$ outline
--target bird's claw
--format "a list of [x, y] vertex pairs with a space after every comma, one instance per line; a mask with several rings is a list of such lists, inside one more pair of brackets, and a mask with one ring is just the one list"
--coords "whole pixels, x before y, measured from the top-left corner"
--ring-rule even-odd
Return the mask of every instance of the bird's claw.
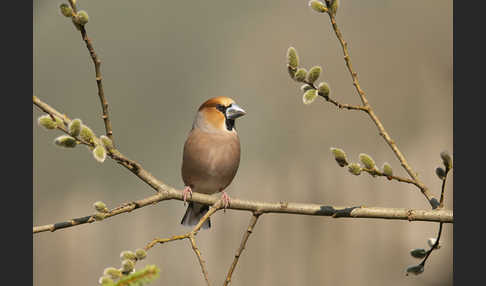
[[185, 206], [186, 204], [186, 200], [189, 193], [192, 199], [192, 192], [193, 194], [191, 187], [189, 186], [185, 186], [184, 190], [183, 191], [183, 200]]
[[231, 202], [230, 196], [224, 191], [222, 191], [222, 197], [224, 212], [225, 212], [227, 207], [230, 205], [230, 200]]

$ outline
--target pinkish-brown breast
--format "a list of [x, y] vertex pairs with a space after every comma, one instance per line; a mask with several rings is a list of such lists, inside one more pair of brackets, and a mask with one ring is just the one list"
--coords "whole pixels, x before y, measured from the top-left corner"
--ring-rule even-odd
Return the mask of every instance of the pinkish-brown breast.
[[238, 136], [236, 132], [212, 133], [207, 133], [197, 128], [193, 128], [189, 134], [184, 146], [182, 169], [182, 177], [186, 186], [190, 186], [193, 191], [201, 193], [210, 194], [222, 191], [231, 183], [236, 174], [239, 165], [240, 157], [240, 145]]

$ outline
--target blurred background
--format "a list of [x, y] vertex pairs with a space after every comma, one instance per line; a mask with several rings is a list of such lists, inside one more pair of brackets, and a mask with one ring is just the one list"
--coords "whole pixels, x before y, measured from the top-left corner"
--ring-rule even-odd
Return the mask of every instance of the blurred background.
[[[109, 1], [78, 0], [78, 7], [89, 12], [88, 33], [102, 62], [101, 70], [116, 142], [122, 153], [139, 162], [158, 179], [179, 189], [183, 187], [180, 171], [183, 145], [198, 106], [209, 97], [224, 95], [231, 97], [249, 113], [236, 123], [243, 149], [239, 172], [227, 191], [231, 196], [248, 200], [307, 202], [344, 206], [358, 205], [403, 208], [430, 209], [428, 204], [416, 187], [366, 175], [354, 176], [336, 164], [328, 148], [343, 148], [351, 161], [357, 161], [359, 152], [370, 154], [379, 166], [388, 161], [397, 175], [406, 176], [394, 154], [379, 135], [374, 124], [364, 113], [340, 110], [320, 98], [308, 106], [303, 104], [300, 85], [289, 78], [286, 68], [286, 50], [291, 45], [297, 49], [303, 67], [323, 66], [321, 79], [330, 83], [332, 97], [343, 103], [360, 104], [344, 62], [342, 52], [327, 16], [313, 12], [304, 0], [256, 1]], [[416, 172], [435, 195], [439, 197], [441, 183], [433, 171], [441, 164], [439, 153], [443, 150], [453, 151], [452, 112], [453, 62], [452, 1], [342, 0], [336, 18], [349, 48], [353, 66], [373, 108]], [[432, 223], [269, 214], [261, 217], [233, 276], [232, 285], [411, 285], [453, 285], [453, 225], [445, 223], [441, 250], [433, 253], [421, 276], [405, 276], [405, 267], [421, 262], [408, 255], [411, 248], [427, 248], [426, 239], [436, 236], [438, 225]], [[95, 285], [106, 266], [120, 266], [119, 252], [143, 247], [153, 238], [185, 233], [189, 230], [179, 224], [185, 209], [181, 201], [167, 201], [97, 223], [33, 235], [34, 285]], [[33, 107], [33, 225], [43, 225], [92, 214], [92, 203], [102, 199], [110, 208], [151, 195], [155, 192], [130, 172], [109, 159], [102, 164], [96, 162], [85, 147], [69, 150], [57, 148], [52, 142], [61, 132], [40, 129], [35, 121], [42, 113]], [[100, 136], [104, 131], [93, 65], [80, 34], [59, 11], [59, 1], [34, 1], [34, 94], [71, 118], [80, 118]], [[197, 240], [213, 284], [222, 284], [251, 215], [247, 212], [227, 211], [213, 215], [211, 231], [200, 231]], [[161, 276], [151, 285], [205, 285], [199, 265], [187, 240], [154, 247], [137, 268], [154, 263], [161, 268]], [[453, 179], [452, 175], [447, 186], [445, 203], [447, 208], [453, 209]]]

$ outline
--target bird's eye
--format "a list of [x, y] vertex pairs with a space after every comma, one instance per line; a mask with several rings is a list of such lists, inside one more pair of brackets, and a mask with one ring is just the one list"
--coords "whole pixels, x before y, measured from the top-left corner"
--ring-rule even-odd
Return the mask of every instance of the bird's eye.
[[220, 112], [225, 113], [225, 112], [227, 108], [227, 107], [224, 106], [220, 104], [219, 103], [216, 107]]

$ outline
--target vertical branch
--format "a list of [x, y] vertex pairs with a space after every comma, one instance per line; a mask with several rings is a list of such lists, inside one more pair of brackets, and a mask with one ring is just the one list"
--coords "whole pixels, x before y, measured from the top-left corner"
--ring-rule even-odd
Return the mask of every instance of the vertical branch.
[[201, 269], [207, 285], [210, 286], [210, 283], [208, 275], [208, 271], [207, 271], [205, 262], [202, 257], [201, 253], [197, 247], [194, 236], [195, 235], [191, 233], [189, 236], [189, 238], [192, 248], [196, 255], [198, 259]]
[[86, 29], [81, 25], [81, 34], [84, 41], [90, 53], [93, 62], [95, 66], [96, 79], [98, 90], [98, 94], [102, 108], [102, 113], [103, 113], [102, 117], [105, 125], [106, 135], [111, 139], [114, 145], [112, 126], [109, 118], [108, 107], [108, 103], [105, 97], [102, 82], [102, 77], [100, 68], [101, 64], [101, 61], [96, 54], [91, 41], [87, 35]]
[[328, 13], [328, 14], [330, 18], [333, 29], [340, 43], [343, 50], [345, 62], [348, 69], [351, 75], [353, 80], [353, 84], [355, 87], [357, 91], [364, 106], [369, 106], [369, 104], [365, 95], [365, 93], [361, 88], [358, 81], [357, 74], [353, 69], [352, 66], [349, 54], [347, 47], [347, 43], [343, 38], [342, 34], [339, 29], [336, 22], [335, 17], [332, 13]]
[[170, 238], [164, 239], [155, 239], [148, 243], [144, 248], [147, 251], [153, 247], [157, 244], [162, 244], [173, 241], [179, 240], [188, 239], [197, 258], [207, 285], [210, 286], [209, 276], [207, 271], [206, 264], [202, 257], [201, 253], [196, 243], [195, 237], [199, 231], [206, 220], [213, 214], [220, 209], [222, 205], [222, 201], [220, 200], [213, 204], [207, 213], [203, 216], [195, 227], [189, 232], [183, 235], [177, 235]]
[[196, 255], [198, 259], [203, 275], [208, 286], [210, 286], [209, 276], [208, 273], [205, 262], [202, 257], [201, 253], [197, 247], [195, 239], [195, 236], [199, 231], [206, 220], [220, 208], [222, 204], [222, 203], [221, 199], [214, 204], [212, 206], [200, 220], [193, 230], [188, 234], [188, 238], [190, 241], [192, 248]]
[[445, 187], [447, 176], [450, 170], [448, 166], [446, 166], [445, 173], [445, 175], [442, 181], [441, 194], [440, 199], [440, 203], [439, 207], [442, 208], [443, 208], [444, 205], [443, 204], [445, 189]]
[[[419, 180], [417, 175], [410, 166], [404, 156], [398, 148], [394, 140], [393, 140], [385, 129], [382, 123], [369, 104], [364, 91], [360, 87], [357, 74], [353, 69], [349, 55], [347, 42], [344, 39], [336, 21], [334, 14], [330, 13], [326, 13], [329, 15], [332, 26], [337, 38], [341, 45], [344, 54], [344, 58], [347, 68], [350, 73], [355, 87], [364, 106], [365, 110], [364, 111], [368, 114], [379, 130], [379, 134], [383, 137], [398, 159], [403, 167], [412, 179], [416, 182], [418, 187], [434, 209], [439, 206], [439, 202], [430, 193], [427, 187]], [[331, 1], [326, 0], [327, 6], [329, 7]]]
[[231, 278], [237, 264], [242, 253], [245, 248], [247, 241], [253, 230], [256, 224], [258, 219], [261, 214], [256, 212], [254, 212], [247, 229], [242, 238], [240, 245], [235, 254], [235, 256], [233, 262], [230, 267], [224, 283], [224, 286], [228, 285], [231, 281]]
[[443, 224], [444, 223], [440, 222], [439, 230], [438, 231], [438, 235], [435, 242], [433, 246], [428, 250], [426, 255], [422, 262], [418, 265], [421, 265], [423, 268], [425, 265], [425, 263], [429, 257], [433, 250], [438, 249], [439, 244], [441, 236], [443, 225]]
[[[105, 128], [106, 134], [112, 141], [114, 146], [116, 146], [113, 138], [113, 134], [111, 122], [109, 117], [108, 108], [108, 103], [104, 95], [102, 80], [101, 67], [101, 61], [98, 57], [95, 51], [91, 41], [87, 35], [86, 29], [85, 29], [84, 25], [79, 25], [79, 26], [83, 41], [84, 41], [90, 54], [92, 60], [95, 66], [95, 73], [98, 91], [98, 94], [102, 108], [102, 117], [104, 121]], [[77, 13], [77, 9], [75, 1], [69, 0], [69, 1], [74, 13]]]

